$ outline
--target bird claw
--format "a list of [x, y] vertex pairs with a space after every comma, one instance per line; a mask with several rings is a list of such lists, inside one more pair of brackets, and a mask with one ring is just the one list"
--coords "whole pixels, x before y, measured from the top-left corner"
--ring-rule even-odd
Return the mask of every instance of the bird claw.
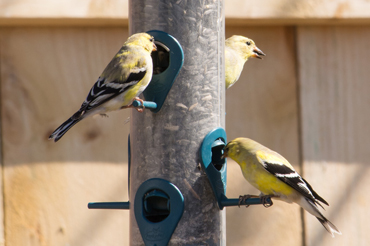
[[[238, 208], [239, 206], [239, 209], [242, 204], [244, 205], [247, 199], [248, 199], [252, 196], [250, 195], [242, 195], [244, 196], [239, 196]], [[246, 205], [246, 209], [247, 208], [251, 205]]]
[[134, 100], [136, 100], [140, 102], [141, 102], [142, 106], [141, 108], [136, 108], [137, 111], [141, 113], [143, 112], [145, 108], [144, 104], [144, 100], [140, 99], [139, 97], [135, 97]]
[[145, 107], [143, 105], [143, 108], [136, 108], [137, 111], [141, 113], [144, 111]]
[[[272, 206], [273, 204], [272, 199], [271, 201], [271, 196], [265, 195], [267, 196], [262, 196], [260, 197], [262, 205], [266, 208], [268, 208]], [[270, 200], [270, 202], [267, 201], [268, 197]]]
[[136, 100], [142, 103], [140, 104], [143, 106], [139, 107], [135, 107], [131, 104], [127, 106], [123, 106], [119, 109], [131, 108], [135, 108], [138, 112], [142, 113], [144, 111], [145, 107], [143, 104], [144, 104], [144, 100], [141, 99], [137, 97], [136, 97], [132, 100]]

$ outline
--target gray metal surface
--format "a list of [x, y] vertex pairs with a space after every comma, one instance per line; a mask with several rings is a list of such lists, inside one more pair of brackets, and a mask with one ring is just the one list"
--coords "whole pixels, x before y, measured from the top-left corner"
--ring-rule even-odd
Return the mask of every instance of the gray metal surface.
[[[215, 127], [224, 127], [225, 118], [224, 65], [223, 61], [224, 51], [224, 18], [223, 7], [224, 1], [208, 0], [191, 1], [187, 0], [129, 0], [129, 22], [130, 34], [152, 30], [159, 30], [167, 32], [176, 38], [182, 46], [185, 58], [183, 67], [172, 88], [160, 112], [156, 113], [146, 110], [141, 114], [132, 109], [131, 118], [131, 152], [130, 201], [133, 202], [136, 191], [142, 182], [151, 178], [163, 178], [175, 184], [183, 194], [185, 202], [185, 211], [168, 245], [225, 245], [225, 212], [219, 210], [207, 177], [204, 172], [199, 169], [200, 165], [199, 150], [204, 136]], [[130, 209], [130, 239], [131, 245], [144, 245], [135, 219], [133, 209]]]

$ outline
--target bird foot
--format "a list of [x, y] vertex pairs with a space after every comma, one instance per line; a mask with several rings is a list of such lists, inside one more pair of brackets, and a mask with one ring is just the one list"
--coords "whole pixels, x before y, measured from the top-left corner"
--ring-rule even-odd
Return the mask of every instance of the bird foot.
[[144, 100], [140, 99], [139, 97], [135, 97], [134, 100], [136, 100], [140, 102], [141, 102], [142, 108], [136, 108], [137, 111], [141, 113], [143, 112], [145, 108], [144, 104]]
[[[266, 208], [268, 208], [272, 206], [273, 204], [272, 200], [271, 199], [272, 196], [268, 195], [264, 195], [266, 196], [262, 196], [260, 197], [262, 205]], [[270, 199], [270, 201], [267, 200]]]
[[[247, 195], [241, 196], [240, 194], [239, 199], [238, 205], [239, 209], [242, 203], [244, 204], [245, 203], [245, 199], [246, 201], [250, 196], [251, 195]], [[246, 205], [246, 207], [249, 207], [249, 205]]]
[[140, 102], [141, 102], [142, 106], [140, 108], [136, 107], [135, 107], [131, 104], [127, 106], [123, 106], [119, 109], [134, 108], [139, 112], [143, 112], [145, 108], [146, 107], [142, 104], [144, 104], [144, 100], [141, 99], [137, 97], [136, 97], [132, 100], [136, 100]]
[[[255, 198], [259, 196], [249, 195], [242, 195], [244, 196], [239, 196], [238, 208], [239, 206], [239, 209], [241, 205], [245, 205], [247, 199], [251, 198]], [[251, 205], [246, 205], [246, 208], [250, 206]]]

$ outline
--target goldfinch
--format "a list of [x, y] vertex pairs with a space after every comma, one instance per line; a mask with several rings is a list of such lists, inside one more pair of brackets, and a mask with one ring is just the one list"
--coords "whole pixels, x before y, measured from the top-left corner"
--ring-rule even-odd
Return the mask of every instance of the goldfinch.
[[225, 81], [226, 89], [230, 88], [238, 80], [243, 69], [243, 67], [248, 58], [253, 57], [261, 59], [265, 55], [255, 44], [253, 40], [243, 36], [235, 35], [225, 40]]
[[329, 205], [326, 201], [315, 192], [308, 182], [299, 175], [288, 161], [283, 156], [252, 140], [247, 138], [237, 138], [229, 142], [225, 147], [223, 157], [229, 157], [235, 161], [240, 165], [244, 178], [252, 185], [256, 188], [261, 191], [260, 197], [269, 197], [291, 203], [295, 203], [299, 205], [308, 212], [315, 216], [330, 234], [334, 237], [334, 233], [341, 234], [341, 232], [328, 220], [319, 212], [318, 205], [323, 206], [318, 202]]
[[[153, 71], [153, 64], [151, 56], [152, 51], [156, 51], [156, 46], [154, 43], [154, 38], [150, 35], [146, 33], [138, 33], [129, 37], [101, 74], [97, 81], [90, 90], [85, 100], [82, 104], [80, 109], [61, 125], [50, 135], [49, 139], [53, 139], [56, 143], [70, 128], [83, 119], [89, 116], [99, 114], [104, 116], [107, 112], [131, 107], [133, 100], [143, 101], [137, 97], [145, 90], [151, 80]], [[142, 112], [141, 108], [137, 111]]]

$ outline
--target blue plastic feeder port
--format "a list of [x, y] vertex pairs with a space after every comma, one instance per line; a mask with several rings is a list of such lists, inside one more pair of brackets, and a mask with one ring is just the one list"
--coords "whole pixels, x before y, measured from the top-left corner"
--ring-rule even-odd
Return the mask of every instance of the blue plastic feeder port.
[[[226, 206], [250, 205], [263, 204], [260, 198], [249, 198], [244, 202], [242, 202], [238, 199], [229, 199], [226, 197], [227, 177], [227, 163], [225, 159], [221, 158], [224, 152], [224, 148], [227, 142], [226, 133], [223, 128], [215, 128], [206, 135], [203, 141], [201, 148], [201, 160], [202, 166], [206, 173], [208, 177], [219, 207], [222, 210]], [[266, 202], [272, 204], [270, 198], [266, 198]]]
[[165, 32], [156, 30], [146, 32], [153, 36], [157, 47], [157, 51], [152, 52], [153, 68], [153, 74], [151, 82], [143, 93], [145, 100], [156, 103], [156, 107], [149, 107], [153, 113], [159, 112], [173, 84], [183, 65], [184, 59], [184, 54], [182, 48], [180, 44], [176, 39], [176, 38]]
[[148, 220], [152, 222], [158, 222], [162, 221], [167, 218], [170, 213], [170, 200], [168, 195], [164, 192], [160, 190], [153, 190], [149, 192], [144, 196], [144, 217]]
[[216, 128], [210, 132], [206, 135], [201, 146], [201, 162], [204, 169], [209, 179], [212, 188], [218, 203], [219, 208], [223, 210], [223, 206], [221, 202], [225, 197], [226, 190], [227, 168], [225, 159], [220, 159], [223, 153], [223, 149], [226, 144], [226, 133], [223, 128]]
[[213, 142], [211, 146], [212, 158], [212, 163], [215, 168], [219, 171], [221, 171], [223, 166], [226, 164], [226, 160], [221, 158], [224, 152], [224, 148], [226, 144], [224, 139], [221, 137], [220, 137]]
[[180, 190], [173, 184], [166, 180], [157, 178], [153, 178], [146, 181], [140, 185], [135, 195], [134, 208], [134, 212], [137, 223], [144, 242], [146, 246], [166, 246], [171, 238], [174, 231], [178, 223], [182, 216], [184, 209], [184, 199]]
[[154, 37], [157, 50], [152, 52], [153, 70], [153, 74], [152, 79], [145, 91], [143, 93], [146, 101], [142, 102], [136, 100], [131, 104], [137, 108], [149, 108], [153, 113], [159, 112], [182, 66], [184, 61], [184, 56], [182, 48], [178, 41], [172, 36], [162, 31], [153, 30], [146, 32]]

